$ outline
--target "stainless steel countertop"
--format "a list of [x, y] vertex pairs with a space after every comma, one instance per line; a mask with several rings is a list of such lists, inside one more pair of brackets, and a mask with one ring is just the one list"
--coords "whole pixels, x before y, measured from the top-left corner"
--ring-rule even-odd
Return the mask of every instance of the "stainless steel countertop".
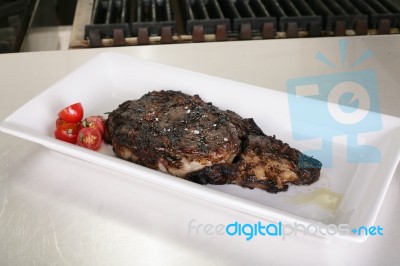
[[[165, 189], [149, 183], [142, 182], [89, 163], [64, 155], [15, 137], [0, 133], [0, 264], [5, 265], [241, 265], [310, 265], [396, 265], [400, 260], [400, 231], [397, 227], [400, 222], [400, 171], [398, 167], [376, 222], [386, 230], [383, 237], [371, 237], [362, 243], [352, 243], [339, 240], [328, 242], [301, 236], [284, 240], [263, 238], [246, 241], [242, 239], [188, 234], [188, 222], [193, 218], [199, 223], [219, 224], [238, 220], [250, 223], [257, 221], [254, 217]], [[335, 63], [340, 63], [338, 41], [342, 38], [320, 38], [315, 39], [298, 39], [144, 46], [11, 54], [0, 55], [1, 104], [0, 115], [1, 121], [33, 97], [97, 54], [110, 50], [119, 53], [150, 60], [281, 91], [285, 91], [287, 78], [310, 76], [337, 71], [314, 59], [318, 51], [325, 54]], [[354, 60], [369, 48], [374, 56], [362, 63], [362, 68], [374, 69], [377, 75], [381, 112], [400, 117], [400, 35], [392, 36], [348, 37], [347, 59]]]

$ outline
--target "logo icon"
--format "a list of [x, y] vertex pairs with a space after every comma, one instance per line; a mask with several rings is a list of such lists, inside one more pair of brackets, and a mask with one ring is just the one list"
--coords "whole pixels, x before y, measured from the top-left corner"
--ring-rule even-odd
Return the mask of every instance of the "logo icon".
[[[382, 123], [380, 114], [376, 72], [371, 69], [344, 71], [347, 57], [348, 40], [344, 39], [339, 41], [341, 61], [341, 70], [322, 53], [317, 51], [316, 59], [336, 70], [335, 73], [289, 79], [287, 83], [287, 88], [293, 139], [301, 140], [321, 139], [321, 148], [304, 152], [308, 155], [312, 156], [322, 161], [324, 167], [332, 167], [333, 161], [333, 137], [346, 136], [347, 141], [346, 145], [347, 163], [378, 163], [381, 159], [380, 150], [373, 146], [362, 143], [358, 136], [361, 133], [371, 132], [381, 130]], [[372, 56], [372, 52], [367, 49], [350, 67], [356, 67]]]

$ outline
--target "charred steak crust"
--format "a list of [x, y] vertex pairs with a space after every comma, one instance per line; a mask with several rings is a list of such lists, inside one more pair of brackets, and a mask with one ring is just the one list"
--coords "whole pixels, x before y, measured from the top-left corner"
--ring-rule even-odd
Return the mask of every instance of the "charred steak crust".
[[127, 101], [122, 104], [114, 111], [110, 113], [106, 123], [106, 141], [112, 144], [117, 156], [151, 168], [167, 172], [183, 178], [187, 173], [200, 169], [206, 166], [219, 163], [232, 162], [240, 150], [240, 142], [236, 128], [230, 121], [227, 114], [211, 104], [202, 101], [198, 95], [190, 96], [177, 91], [154, 91], [145, 95], [138, 100]]
[[238, 161], [232, 164], [226, 164], [214, 165], [206, 167], [202, 170], [190, 173], [185, 177], [189, 180], [201, 184], [234, 184], [251, 189], [258, 188], [274, 193], [288, 190], [288, 184], [303, 185], [310, 184], [318, 180], [322, 164], [317, 160], [307, 156], [272, 136], [265, 136], [249, 135], [247, 144], [244, 150], [240, 155]]
[[137, 100], [127, 101], [121, 104], [117, 109], [110, 113], [106, 122], [105, 141], [111, 144], [117, 156], [127, 160], [183, 178], [201, 184], [234, 184], [251, 189], [258, 188], [274, 193], [287, 190], [289, 184], [300, 185], [310, 184], [318, 180], [322, 164], [316, 159], [309, 157], [273, 136], [266, 136], [253, 119], [244, 119], [233, 111], [223, 111], [209, 103], [204, 102], [198, 95], [191, 96], [178, 91], [163, 91], [149, 92]]

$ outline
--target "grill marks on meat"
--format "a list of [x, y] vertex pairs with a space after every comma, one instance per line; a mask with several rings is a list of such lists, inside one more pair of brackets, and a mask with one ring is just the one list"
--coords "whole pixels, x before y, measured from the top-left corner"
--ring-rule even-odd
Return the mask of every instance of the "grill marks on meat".
[[231, 163], [240, 150], [240, 142], [237, 130], [230, 120], [228, 115], [211, 104], [202, 101], [198, 95], [191, 96], [175, 91], [153, 91], [136, 100], [125, 102], [109, 115], [106, 125], [106, 135], [105, 140], [111, 143], [117, 156], [148, 167], [170, 173], [179, 177], [184, 177], [187, 173], [195, 171], [209, 165], [221, 163]]
[[136, 100], [124, 102], [109, 115], [106, 124], [105, 140], [113, 145], [115, 153], [121, 158], [186, 179], [201, 184], [234, 184], [248, 188], [259, 188], [274, 193], [287, 190], [289, 184], [301, 185], [310, 184], [318, 180], [322, 164], [317, 160], [307, 156], [272, 136], [266, 136], [252, 119], [244, 119], [232, 111], [223, 111], [209, 103], [202, 101], [198, 95], [191, 96], [175, 91], [153, 91]]

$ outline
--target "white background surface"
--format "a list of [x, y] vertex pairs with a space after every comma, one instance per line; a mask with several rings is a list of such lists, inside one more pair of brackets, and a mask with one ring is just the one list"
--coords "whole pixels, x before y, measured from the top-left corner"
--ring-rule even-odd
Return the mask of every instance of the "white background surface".
[[[337, 241], [330, 243], [308, 237], [294, 237], [284, 240], [272, 238], [256, 238], [248, 242], [241, 238], [188, 234], [188, 222], [194, 218], [196, 223], [227, 224], [237, 220], [243, 223], [256, 223], [257, 219], [238, 212], [160, 188], [76, 159], [50, 151], [40, 146], [1, 133], [0, 146], [0, 260], [2, 265], [128, 265], [149, 263], [155, 265], [276, 265], [284, 264], [355, 265], [398, 265], [400, 258], [398, 253], [400, 233], [397, 227], [400, 222], [400, 182], [398, 169], [390, 187], [376, 223], [384, 228], [384, 236], [370, 238], [362, 244]], [[322, 74], [340, 70], [333, 70], [314, 59], [316, 52], [321, 51], [334, 61], [340, 62], [337, 38], [312, 39], [169, 45], [12, 54], [0, 55], [1, 104], [0, 119], [3, 119], [20, 106], [77, 67], [99, 53], [110, 50], [125, 54], [273, 89], [284, 91], [289, 78]], [[358, 68], [373, 68], [377, 73], [381, 112], [400, 117], [399, 100], [400, 36], [350, 37], [348, 57], [353, 60], [370, 48], [374, 56]]]

